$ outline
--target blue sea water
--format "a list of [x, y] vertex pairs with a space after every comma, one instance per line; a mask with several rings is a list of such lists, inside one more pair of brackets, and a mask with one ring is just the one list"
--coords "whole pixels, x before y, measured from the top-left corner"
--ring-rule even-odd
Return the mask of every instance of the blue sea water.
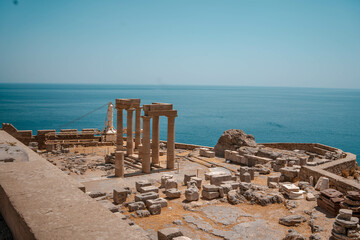
[[[161, 102], [172, 103], [178, 111], [178, 116], [176, 120], [176, 141], [187, 143], [214, 146], [220, 136], [225, 130], [233, 128], [240, 129], [255, 136], [257, 142], [316, 142], [340, 148], [345, 151], [360, 154], [360, 89], [338, 89], [255, 87], [184, 86], [107, 85], [78, 85], [28, 84], [0, 84], [0, 122], [6, 122], [11, 123], [20, 130], [33, 130], [35, 135], [38, 129], [57, 129], [69, 122], [105, 104], [118, 98], [141, 98], [143, 104], [149, 104], [153, 102]], [[67, 128], [103, 128], [107, 108], [103, 107], [92, 114], [67, 126]], [[166, 118], [160, 118], [160, 138], [166, 141]]]

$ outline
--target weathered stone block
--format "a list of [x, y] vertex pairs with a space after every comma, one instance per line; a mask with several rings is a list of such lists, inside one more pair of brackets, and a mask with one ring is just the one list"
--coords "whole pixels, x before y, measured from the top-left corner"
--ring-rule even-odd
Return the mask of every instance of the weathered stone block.
[[224, 194], [228, 194], [229, 191], [233, 190], [232, 186], [229, 184], [222, 184], [219, 186], [223, 189], [224, 193]]
[[161, 178], [161, 184], [160, 188], [165, 188], [165, 184], [168, 179], [173, 179], [173, 175], [167, 174], [163, 174]]
[[144, 209], [145, 210], [138, 210], [135, 212], [139, 218], [145, 217], [149, 217], [150, 216], [150, 212], [148, 210]]
[[159, 188], [155, 186], [142, 186], [144, 187], [140, 187], [139, 190], [140, 193], [144, 193], [153, 192], [157, 193], [159, 192]]
[[151, 215], [157, 215], [161, 214], [161, 205], [159, 204], [153, 204], [155, 205], [151, 205], [148, 209]]
[[177, 189], [178, 187], [178, 185], [175, 179], [167, 179], [165, 183], [165, 188], [166, 190], [174, 188]]
[[174, 198], [180, 198], [181, 196], [181, 191], [177, 189], [170, 189], [166, 190], [165, 194], [167, 198], [173, 199]]
[[137, 202], [141, 201], [145, 203], [146, 203], [146, 200], [159, 198], [159, 194], [154, 192], [147, 192], [149, 193], [136, 194], [135, 197], [135, 202]]
[[191, 177], [196, 177], [196, 174], [185, 174], [184, 177], [184, 185], [187, 185], [187, 182], [191, 180]]
[[191, 187], [193, 188], [186, 189], [185, 192], [185, 197], [187, 201], [197, 201], [199, 198], [199, 190], [197, 188]]
[[215, 175], [212, 175], [210, 178], [210, 184], [219, 186], [223, 181], [228, 181], [232, 180], [232, 175], [230, 174], [219, 174]]
[[158, 240], [171, 240], [177, 237], [183, 236], [182, 232], [177, 228], [166, 228], [158, 231]]
[[128, 204], [128, 208], [129, 212], [138, 211], [136, 210], [141, 210], [145, 209], [145, 204], [142, 202], [136, 202]]
[[219, 190], [219, 186], [213, 185], [203, 185], [203, 190], [209, 192], [218, 192]]
[[219, 197], [220, 195], [220, 193], [218, 192], [208, 192], [203, 190], [202, 193], [202, 197], [208, 200], [211, 200]]
[[120, 204], [125, 202], [127, 198], [129, 191], [129, 190], [122, 188], [117, 188], [113, 189], [113, 199], [115, 204]]
[[191, 181], [195, 181], [196, 185], [196, 187], [200, 189], [202, 184], [202, 179], [198, 177], [191, 177]]
[[153, 205], [155, 204], [159, 204], [162, 208], [165, 207], [169, 206], [168, 205], [167, 199], [166, 201], [164, 198], [156, 198], [158, 199], [154, 199], [146, 200], [146, 207], [148, 208]]
[[151, 186], [151, 183], [149, 181], [145, 180], [143, 180], [135, 182], [136, 188], [137, 191], [140, 192], [140, 188], [143, 187], [147, 186]]

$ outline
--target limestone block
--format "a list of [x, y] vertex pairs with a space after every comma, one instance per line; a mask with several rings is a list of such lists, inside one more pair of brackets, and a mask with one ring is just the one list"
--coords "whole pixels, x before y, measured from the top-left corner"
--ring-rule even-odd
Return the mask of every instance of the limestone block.
[[191, 181], [195, 181], [196, 185], [196, 187], [200, 189], [202, 184], [202, 179], [198, 177], [191, 177]]
[[218, 192], [219, 190], [219, 186], [213, 185], [203, 185], [203, 190], [209, 192]]
[[238, 189], [240, 185], [240, 182], [232, 181], [223, 181], [222, 185], [223, 184], [230, 184], [233, 190]]
[[323, 177], [320, 188], [320, 191], [322, 191], [329, 188], [329, 179], [325, 177]]
[[128, 208], [129, 212], [138, 211], [136, 210], [141, 210], [145, 209], [145, 204], [142, 202], [136, 202], [128, 204]]
[[166, 190], [165, 194], [167, 198], [173, 199], [174, 198], [180, 198], [181, 194], [181, 191], [177, 189], [170, 189]]
[[222, 184], [221, 183], [220, 188], [222, 188], [224, 192], [224, 194], [228, 194], [229, 191], [233, 190], [232, 186], [229, 184]]
[[173, 179], [173, 175], [167, 174], [163, 174], [161, 178], [161, 184], [160, 188], [165, 188], [165, 184], [166, 180], [171, 179]]
[[158, 193], [159, 192], [159, 188], [155, 186], [142, 186], [144, 187], [140, 187], [138, 191], [141, 193], [145, 193], [152, 192]]
[[210, 184], [219, 186], [223, 181], [227, 181], [232, 180], [232, 176], [231, 174], [219, 173], [220, 174], [212, 175], [210, 178]]
[[210, 151], [206, 148], [200, 148], [200, 156], [201, 156], [209, 158], [213, 158], [215, 157], [215, 153], [216, 152]]
[[190, 181], [191, 177], [196, 177], [196, 174], [185, 174], [184, 177], [184, 185], [187, 185], [187, 182]]
[[306, 200], [309, 201], [315, 201], [316, 199], [316, 197], [311, 193], [307, 193], [306, 196]]
[[145, 180], [143, 180], [135, 182], [136, 186], [136, 190], [139, 192], [140, 187], [151, 186], [151, 183], [149, 181]]
[[224, 153], [225, 158], [224, 156], [224, 158], [227, 160], [230, 160], [231, 150], [225, 150]]
[[244, 182], [249, 183], [251, 182], [251, 175], [249, 173], [245, 173], [244, 175], [243, 173]]
[[325, 177], [320, 177], [317, 182], [315, 186], [315, 190], [321, 191], [320, 190], [320, 189], [322, 186], [322, 182]]
[[269, 188], [269, 184], [272, 183], [279, 183], [279, 177], [277, 176], [268, 176], [267, 180], [267, 184]]
[[113, 199], [115, 204], [120, 204], [125, 202], [129, 192], [129, 190], [122, 188], [116, 188], [114, 189], [113, 190]]
[[172, 179], [167, 179], [165, 182], [165, 188], [166, 190], [174, 188], [177, 189], [178, 187], [178, 185], [175, 179], [171, 178]]
[[153, 204], [155, 205], [151, 205], [148, 209], [151, 215], [157, 215], [161, 214], [161, 205], [159, 204]]
[[211, 200], [219, 197], [220, 195], [220, 193], [218, 192], [208, 192], [203, 190], [202, 193], [202, 197], [208, 200]]
[[148, 210], [144, 209], [142, 210], [138, 210], [135, 212], [139, 218], [145, 217], [149, 217], [150, 216], [150, 212]]
[[278, 188], [279, 186], [279, 184], [275, 182], [269, 182], [268, 185], [269, 188]]
[[114, 213], [114, 212], [118, 212], [118, 207], [116, 206], [108, 200], [102, 200], [98, 201], [98, 202], [110, 211]]
[[192, 188], [186, 189], [185, 192], [185, 197], [187, 201], [197, 201], [199, 198], [199, 190], [197, 188], [193, 187]]
[[159, 204], [162, 208], [165, 207], [169, 206], [168, 205], [167, 199], [166, 201], [164, 198], [158, 198], [156, 199], [152, 199], [146, 200], [146, 207], [148, 208], [153, 205], [155, 204]]
[[177, 237], [183, 236], [182, 232], [177, 228], [165, 228], [158, 231], [158, 240], [172, 240]]
[[146, 203], [146, 200], [159, 198], [159, 194], [154, 192], [147, 192], [149, 193], [136, 194], [135, 197], [135, 202], [137, 202], [141, 201], [145, 203]]

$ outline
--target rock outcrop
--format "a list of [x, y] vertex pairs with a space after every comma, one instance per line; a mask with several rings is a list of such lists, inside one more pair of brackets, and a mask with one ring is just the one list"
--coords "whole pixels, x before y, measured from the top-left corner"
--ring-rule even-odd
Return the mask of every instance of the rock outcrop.
[[216, 156], [220, 157], [224, 157], [224, 151], [226, 150], [230, 150], [234, 151], [243, 146], [254, 147], [258, 146], [257, 145], [254, 136], [246, 134], [245, 132], [239, 129], [229, 129], [231, 130], [227, 130], [222, 134], [214, 148], [215, 154]]

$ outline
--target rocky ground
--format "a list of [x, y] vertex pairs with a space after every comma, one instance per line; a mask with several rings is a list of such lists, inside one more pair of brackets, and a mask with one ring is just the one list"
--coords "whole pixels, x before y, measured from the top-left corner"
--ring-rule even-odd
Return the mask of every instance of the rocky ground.
[[[104, 164], [104, 156], [115, 149], [109, 148], [82, 148], [72, 149], [65, 153], [44, 153], [44, 157], [68, 174], [84, 184], [88, 192], [101, 192], [107, 195], [101, 198], [112, 201], [112, 190], [117, 187], [129, 187], [133, 193], [128, 197], [127, 202], [131, 202], [134, 198], [135, 188], [135, 182], [141, 180], [148, 180], [155, 186], [159, 187], [161, 176], [165, 173], [173, 175], [182, 193], [181, 198], [168, 200], [168, 207], [163, 208], [161, 214], [142, 218], [128, 211], [126, 207], [122, 205], [115, 206], [130, 222], [132, 221], [147, 231], [151, 238], [156, 239], [157, 230], [167, 227], [176, 226], [187, 236], [193, 239], [283, 239], [287, 234], [289, 229], [293, 229], [308, 239], [312, 234], [317, 234], [319, 238], [312, 239], [329, 239], [334, 221], [334, 217], [318, 208], [315, 201], [308, 201], [304, 198], [299, 200], [289, 200], [282, 196], [278, 189], [267, 189], [267, 176], [278, 176], [279, 173], [272, 172], [266, 175], [256, 174], [252, 184], [261, 190], [255, 194], [263, 195], [276, 193], [282, 197], [282, 203], [271, 203], [262, 207], [258, 202], [249, 200], [244, 196], [241, 203], [234, 205], [230, 204], [226, 197], [212, 200], [206, 200], [201, 198], [197, 201], [189, 202], [185, 201], [184, 192], [186, 188], [183, 184], [184, 174], [194, 173], [203, 180], [203, 184], [209, 184], [209, 180], [205, 182], [204, 173], [209, 172], [212, 167], [222, 168], [235, 174], [241, 166], [231, 163], [227, 163], [224, 158], [206, 158], [198, 156], [198, 151], [192, 151], [176, 150], [178, 167], [175, 171], [168, 171], [164, 169], [155, 169], [152, 174], [142, 175], [139, 170], [128, 167], [125, 172], [132, 174], [124, 179], [113, 178], [113, 164]], [[160, 166], [166, 166], [166, 156], [161, 156], [160, 161]], [[159, 196], [166, 198], [165, 194], [160, 190]], [[282, 217], [282, 223], [278, 223]]]

